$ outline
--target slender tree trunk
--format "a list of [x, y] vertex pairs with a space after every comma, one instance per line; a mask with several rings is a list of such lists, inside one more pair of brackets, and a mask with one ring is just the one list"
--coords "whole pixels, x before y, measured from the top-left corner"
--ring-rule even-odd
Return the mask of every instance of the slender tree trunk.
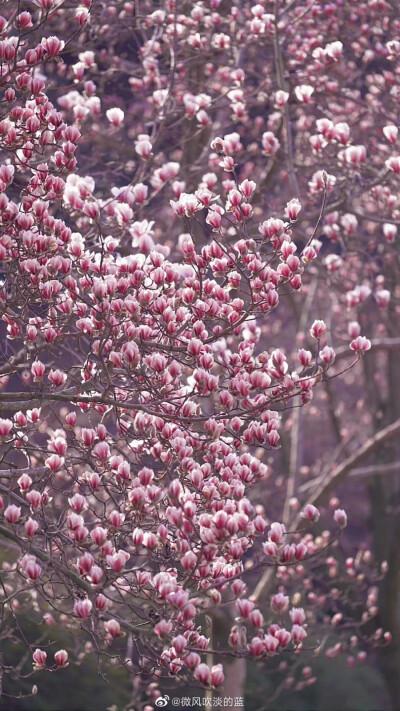
[[[368, 488], [370, 500], [374, 555], [379, 565], [386, 560], [388, 564], [388, 570], [380, 586], [379, 597], [379, 626], [392, 633], [392, 643], [387, 647], [377, 649], [378, 663], [390, 697], [393, 711], [399, 711], [400, 707], [400, 552], [400, 490], [398, 474], [392, 476], [373, 476]], [[366, 404], [374, 414], [374, 427], [379, 429], [390, 424], [400, 417], [400, 391], [399, 360], [400, 350], [388, 350], [387, 355], [387, 389], [382, 396], [383, 387], [376, 387], [374, 375], [382, 371], [382, 363], [379, 356], [365, 359], [365, 374], [368, 387]], [[394, 442], [375, 455], [374, 464], [392, 463], [398, 460], [399, 448]], [[389, 336], [397, 335], [393, 326], [397, 321], [392, 306], [389, 310]], [[390, 282], [398, 275], [389, 275]]]
[[[214, 692], [213, 704], [217, 698], [228, 699], [232, 699], [233, 706], [216, 705], [212, 707], [216, 709], [232, 708], [233, 711], [244, 711], [244, 703], [246, 676], [246, 661], [244, 658], [227, 656], [223, 658], [225, 679], [223, 686], [218, 688], [218, 692]], [[234, 623], [234, 618], [237, 613], [234, 603], [218, 610], [213, 616], [213, 620], [212, 627], [213, 631], [212, 638], [212, 645], [214, 649], [226, 648], [227, 637], [230, 629]], [[214, 663], [220, 659], [214, 659]]]
[[[225, 676], [225, 681], [222, 689], [219, 695], [229, 699], [232, 698], [234, 702], [233, 707], [234, 711], [244, 711], [245, 708], [244, 703], [246, 676], [246, 660], [243, 658], [231, 658], [225, 662], [224, 666]], [[240, 698], [242, 701], [238, 702]]]

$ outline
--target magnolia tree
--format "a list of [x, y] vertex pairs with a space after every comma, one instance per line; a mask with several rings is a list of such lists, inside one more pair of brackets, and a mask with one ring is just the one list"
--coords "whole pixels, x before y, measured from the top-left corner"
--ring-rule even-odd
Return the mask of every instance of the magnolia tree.
[[[348, 518], [333, 490], [364, 460], [375, 461], [377, 452], [400, 433], [399, 413], [375, 419], [365, 410], [355, 422], [353, 396], [373, 404], [381, 390], [397, 387], [393, 365], [398, 311], [390, 296], [398, 297], [396, 231], [400, 216], [396, 187], [400, 164], [396, 146], [400, 43], [393, 38], [400, 29], [394, 2], [239, 2], [203, 1], [68, 3], [41, 0], [6, 4], [1, 19], [0, 213], [1, 309], [4, 338], [0, 385], [1, 421], [0, 534], [4, 551], [1, 573], [2, 673], [10, 676], [5, 693], [18, 696], [19, 679], [32, 674], [35, 694], [39, 670], [52, 672], [95, 654], [100, 670], [110, 662], [121, 664], [134, 679], [134, 707], [152, 709], [163, 690], [188, 684], [204, 690], [211, 705], [212, 688], [231, 690], [228, 667], [238, 670], [248, 659], [261, 660], [276, 671], [276, 695], [292, 684], [298, 690], [316, 681], [304, 650], [323, 650], [328, 658], [349, 650], [349, 664], [364, 660], [366, 643], [387, 646], [391, 633], [378, 623], [377, 584], [388, 568], [382, 544], [374, 567], [369, 542], [360, 542], [357, 555], [344, 560], [337, 542]], [[58, 628], [75, 635], [73, 649], [60, 649], [54, 642]], [[16, 665], [11, 664], [7, 652], [17, 640], [27, 647]], [[212, 633], [212, 623], [225, 613], [222, 639]], [[328, 503], [321, 529], [319, 505]], [[386, 378], [386, 352], [392, 379]], [[323, 445], [314, 442], [317, 426]]]

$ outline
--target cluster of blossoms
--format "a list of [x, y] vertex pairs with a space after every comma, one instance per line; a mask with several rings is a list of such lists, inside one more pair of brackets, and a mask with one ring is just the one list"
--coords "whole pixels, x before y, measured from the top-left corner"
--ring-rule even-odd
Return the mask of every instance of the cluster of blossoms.
[[[363, 304], [372, 302], [384, 311], [392, 297], [383, 274], [360, 279], [359, 256], [346, 258], [361, 227], [379, 204], [385, 216], [382, 229], [388, 246], [397, 240], [398, 201], [393, 186], [400, 170], [393, 110], [382, 129], [384, 145], [378, 158], [346, 118], [360, 99], [360, 91], [348, 92], [343, 106], [325, 100], [338, 94], [344, 59], [334, 15], [318, 4], [304, 22], [326, 22], [326, 45], [292, 29], [290, 21], [273, 16], [269, 2], [219, 11], [220, 1], [197, 2], [184, 13], [170, 0], [136, 18], [132, 3], [109, 3], [101, 11], [86, 2], [74, 11], [75, 29], [83, 29], [82, 40], [69, 35], [69, 11], [40, 0], [32, 12], [0, 19], [2, 80], [6, 86], [0, 119], [0, 258], [2, 266], [0, 312], [7, 343], [7, 361], [0, 367], [1, 407], [0, 536], [20, 550], [17, 560], [3, 565], [8, 614], [3, 636], [12, 636], [14, 616], [33, 605], [39, 622], [52, 606], [51, 621], [92, 631], [98, 647], [114, 654], [129, 671], [134, 664], [117, 651], [123, 637], [134, 637], [142, 658], [135, 663], [145, 677], [158, 665], [160, 673], [216, 688], [225, 682], [222, 666], [204, 661], [213, 646], [200, 621], [228, 598], [234, 599], [238, 616], [226, 638], [238, 657], [267, 660], [289, 650], [297, 658], [317, 624], [346, 630], [346, 595], [333, 591], [335, 614], [323, 615], [329, 596], [313, 593], [313, 576], [306, 577], [307, 560], [323, 557], [347, 524], [346, 511], [333, 505], [333, 535], [308, 531], [319, 520], [319, 509], [291, 497], [292, 518], [277, 516], [257, 494], [272, 476], [265, 459], [280, 448], [283, 414], [294, 404], [310, 404], [322, 378], [327, 381], [335, 360], [334, 336], [338, 335], [353, 362], [372, 347], [364, 334]], [[297, 354], [265, 337], [267, 326], [302, 289], [308, 301], [318, 269], [349, 311], [338, 329], [320, 315], [327, 298], [305, 309]], [[268, 64], [255, 97], [247, 78], [266, 41], [279, 52], [278, 32], [286, 32], [292, 74], [300, 70], [301, 83], [272, 77]], [[94, 80], [102, 65], [107, 76], [122, 73], [136, 100], [133, 106], [121, 96], [112, 106]], [[346, 564], [348, 583], [355, 579], [370, 598], [362, 625], [377, 614], [367, 557]], [[135, 65], [117, 56], [113, 23], [143, 33]], [[245, 579], [246, 571], [273, 570], [274, 577], [265, 611]], [[66, 667], [68, 652], [59, 649], [48, 667], [46, 650], [34, 649], [33, 669]], [[204, 68], [205, 82], [197, 94], [186, 61], [188, 51]], [[104, 170], [85, 168], [87, 146], [107, 152]], [[114, 146], [116, 134], [130, 145], [117, 180], [109, 166], [122, 161]], [[81, 49], [93, 27], [111, 48]], [[238, 68], [231, 58], [232, 46], [249, 53], [249, 69]], [[72, 81], [76, 87], [50, 102], [51, 86]], [[327, 657], [357, 646], [354, 638], [326, 650]], [[308, 156], [302, 175], [297, 177], [293, 149]], [[338, 576], [338, 561], [330, 550], [328, 577]], [[75, 64], [63, 62], [63, 50], [72, 42]], [[343, 251], [324, 255], [321, 231], [328, 242]], [[381, 44], [380, 54], [392, 62], [396, 47]], [[226, 111], [226, 129], [214, 131], [216, 119]], [[267, 185], [272, 204], [261, 199]], [[295, 6], [291, 21], [303, 20]], [[317, 118], [313, 111], [317, 100], [322, 102]], [[384, 81], [395, 87], [394, 73]], [[358, 185], [352, 204], [346, 199]], [[278, 173], [278, 188], [269, 182]], [[387, 642], [382, 629], [377, 641]]]

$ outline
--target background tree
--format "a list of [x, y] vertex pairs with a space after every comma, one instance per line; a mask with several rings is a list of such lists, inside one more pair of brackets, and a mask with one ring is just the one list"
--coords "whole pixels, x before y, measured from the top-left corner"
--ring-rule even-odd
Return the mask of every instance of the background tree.
[[[1, 412], [3, 518], [0, 531], [8, 552], [2, 573], [3, 636], [27, 644], [36, 669], [64, 667], [69, 660], [63, 650], [53, 659], [50, 627], [43, 637], [25, 631], [24, 616], [81, 630], [84, 649], [102, 664], [111, 658], [135, 677], [135, 704], [151, 704], [160, 693], [159, 674], [211, 689], [225, 683], [221, 663], [231, 655], [236, 673], [251, 658], [267, 660], [277, 686], [272, 698], [292, 683], [299, 690], [316, 680], [300, 656], [306, 646], [329, 658], [352, 648], [362, 661], [366, 642], [382, 647], [382, 663], [395, 709], [398, 705], [398, 680], [387, 661], [385, 629], [395, 632], [394, 660], [398, 652], [396, 623], [397, 549], [396, 529], [383, 521], [397, 492], [394, 443], [398, 433], [396, 356], [398, 199], [395, 193], [400, 163], [397, 151], [398, 16], [393, 2], [302, 3], [148, 2], [74, 5], [43, 0], [37, 3], [7, 3], [1, 23], [2, 111], [0, 126], [2, 317], [7, 336], [1, 373]], [[373, 541], [361, 526], [353, 534], [351, 559], [335, 544], [348, 519], [333, 494], [349, 473], [371, 476]], [[27, 673], [25, 658], [11, 665], [5, 654], [2, 665], [16, 682], [5, 693], [18, 694], [19, 678]], [[317, 525], [320, 504], [329, 503], [335, 526], [331, 535]], [[389, 560], [380, 622], [376, 586]], [[379, 570], [372, 568], [370, 546], [374, 544]], [[330, 630], [341, 636], [330, 647]]]

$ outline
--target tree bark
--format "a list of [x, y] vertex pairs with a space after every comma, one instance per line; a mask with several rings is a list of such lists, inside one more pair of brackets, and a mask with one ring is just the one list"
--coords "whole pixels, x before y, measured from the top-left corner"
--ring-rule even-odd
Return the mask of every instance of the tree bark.
[[[400, 622], [399, 618], [400, 580], [400, 490], [398, 473], [394, 472], [391, 476], [382, 476], [378, 474], [371, 479], [368, 488], [370, 503], [374, 555], [379, 565], [386, 560], [388, 564], [388, 570], [380, 586], [379, 597], [379, 626], [392, 633], [392, 643], [388, 646], [377, 650], [378, 663], [390, 697], [393, 711], [400, 710]], [[382, 364], [377, 354], [365, 360], [364, 364], [367, 396], [366, 403], [374, 414], [374, 427], [388, 426], [400, 417], [400, 382], [398, 365], [400, 352], [397, 335], [395, 307], [390, 304], [388, 316], [388, 341], [394, 345], [386, 351], [386, 389], [378, 388], [374, 383], [374, 375], [382, 370]], [[378, 468], [398, 460], [399, 448], [394, 438], [390, 447], [376, 451], [373, 462]], [[392, 291], [400, 276], [389, 269], [387, 276]]]

